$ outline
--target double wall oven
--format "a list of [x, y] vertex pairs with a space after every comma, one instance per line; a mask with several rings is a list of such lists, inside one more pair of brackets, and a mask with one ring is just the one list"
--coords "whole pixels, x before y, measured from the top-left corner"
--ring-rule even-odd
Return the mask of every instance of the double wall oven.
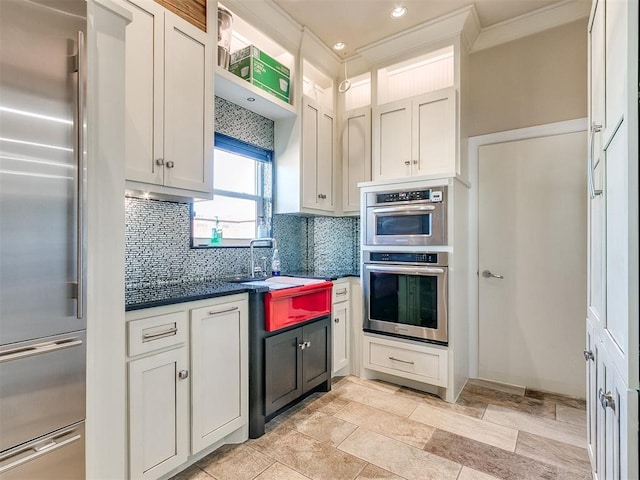
[[366, 193], [362, 262], [362, 272], [365, 306], [364, 331], [368, 332], [442, 344], [448, 344], [447, 310], [448, 306], [447, 286], [448, 282], [447, 224], [447, 186], [413, 190], [400, 190]]

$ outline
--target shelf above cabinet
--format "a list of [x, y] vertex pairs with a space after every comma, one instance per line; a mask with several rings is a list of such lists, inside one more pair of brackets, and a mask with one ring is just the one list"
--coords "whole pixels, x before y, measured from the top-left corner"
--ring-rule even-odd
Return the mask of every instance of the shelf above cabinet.
[[[296, 117], [296, 111], [292, 105], [288, 104], [235, 75], [220, 67], [216, 66], [215, 71], [215, 95], [269, 119], [276, 120]], [[254, 98], [254, 101], [248, 101], [247, 98]]]

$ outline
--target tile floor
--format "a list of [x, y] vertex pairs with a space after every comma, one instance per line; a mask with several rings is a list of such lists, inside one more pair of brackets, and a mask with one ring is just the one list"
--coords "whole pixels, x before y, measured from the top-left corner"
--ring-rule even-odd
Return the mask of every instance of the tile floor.
[[270, 422], [263, 437], [237, 445], [226, 445], [176, 476], [174, 480], [422, 480], [560, 479], [565, 480], [586, 480], [591, 478], [589, 461], [585, 446], [586, 438], [585, 401], [577, 399], [478, 381], [469, 381], [456, 404], [448, 404], [438, 397], [378, 381], [369, 381], [350, 376], [336, 380], [330, 393], [314, 394]]

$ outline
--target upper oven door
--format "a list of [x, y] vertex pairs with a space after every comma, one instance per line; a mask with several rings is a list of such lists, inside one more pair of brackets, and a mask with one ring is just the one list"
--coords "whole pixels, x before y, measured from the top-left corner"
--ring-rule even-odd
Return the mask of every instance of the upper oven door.
[[444, 218], [444, 206], [441, 202], [436, 204], [407, 204], [400, 206], [366, 207], [366, 245], [373, 246], [399, 246], [403, 245], [410, 246], [440, 246], [446, 244], [446, 228]]
[[447, 267], [412, 266], [364, 264], [364, 289], [366, 305], [365, 330], [373, 331], [447, 343]]

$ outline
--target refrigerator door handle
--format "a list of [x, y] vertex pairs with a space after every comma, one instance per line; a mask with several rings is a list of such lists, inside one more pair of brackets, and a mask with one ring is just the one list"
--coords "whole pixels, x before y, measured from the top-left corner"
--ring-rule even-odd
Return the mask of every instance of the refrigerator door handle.
[[51, 352], [77, 346], [82, 345], [83, 341], [77, 338], [68, 338], [70, 339], [65, 339], [37, 344], [26, 347], [21, 347], [0, 352], [0, 364], [3, 363], [37, 355]]
[[75, 442], [81, 439], [83, 435], [75, 433], [78, 429], [74, 428], [61, 433], [57, 433], [43, 440], [38, 440], [38, 442], [32, 442], [17, 450], [10, 451], [3, 455], [0, 455], [0, 475], [9, 470], [33, 460], [36, 458]]
[[86, 226], [85, 217], [86, 192], [85, 188], [86, 154], [86, 57], [85, 35], [83, 31], [78, 31], [77, 82], [77, 176], [77, 292], [77, 317], [80, 321], [84, 318], [85, 306], [85, 230]]

